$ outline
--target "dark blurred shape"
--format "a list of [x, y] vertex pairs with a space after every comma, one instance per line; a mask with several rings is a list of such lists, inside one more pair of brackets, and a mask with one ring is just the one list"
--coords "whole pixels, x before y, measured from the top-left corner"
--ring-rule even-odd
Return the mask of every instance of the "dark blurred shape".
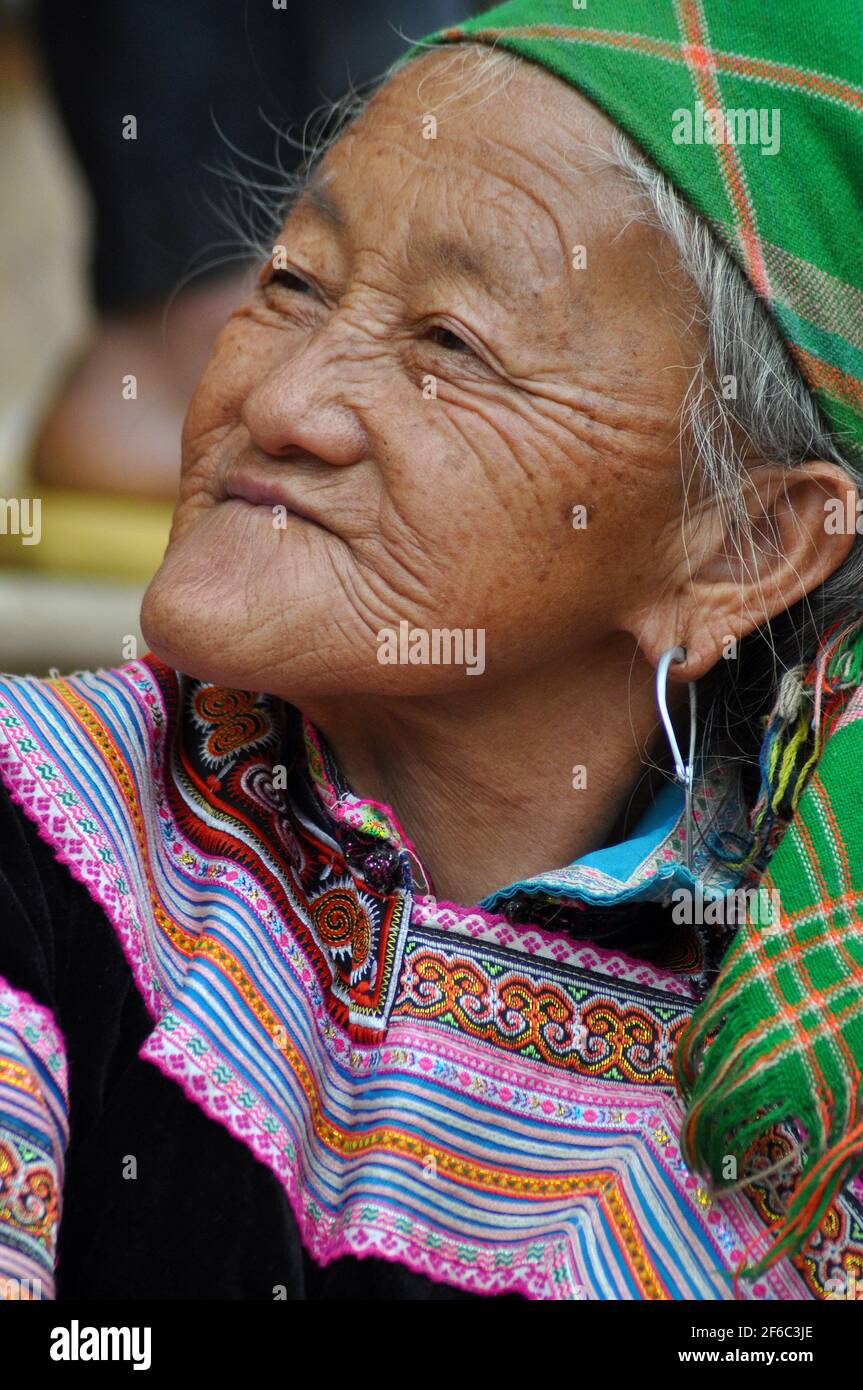
[[[35, 6], [35, 25], [48, 77], [93, 199], [94, 229], [91, 263], [94, 300], [99, 311], [113, 313], [167, 297], [201, 254], [224, 234], [211, 207], [225, 199], [225, 185], [211, 169], [225, 166], [225, 138], [245, 156], [273, 165], [276, 139], [272, 126], [300, 131], [307, 116], [325, 101], [340, 97], [352, 82], [359, 86], [379, 75], [410, 41], [464, 16], [473, 7], [462, 0], [291, 0], [282, 9], [271, 0], [41, 0]], [[137, 121], [137, 140], [122, 138], [123, 119], [131, 114]], [[282, 141], [279, 157], [289, 169], [292, 151]]]
[[[260, 225], [230, 230], [244, 196], [224, 176], [232, 166], [239, 181], [268, 184], [267, 202], [279, 208], [280, 171], [291, 172], [302, 158], [301, 139], [308, 117], [352, 88], [364, 89], [416, 40], [472, 10], [467, 0], [328, 0], [231, 0], [36, 0], [34, 25], [48, 78], [91, 196], [94, 222], [90, 261], [91, 288], [97, 319], [92, 336], [70, 363], [40, 422], [32, 448], [31, 471], [38, 487], [169, 500], [177, 487], [181, 420], [219, 328], [246, 290], [236, 266], [253, 257], [252, 242], [264, 233]], [[134, 401], [120, 395], [120, 373], [136, 381]], [[277, 134], [288, 130], [296, 144]]]

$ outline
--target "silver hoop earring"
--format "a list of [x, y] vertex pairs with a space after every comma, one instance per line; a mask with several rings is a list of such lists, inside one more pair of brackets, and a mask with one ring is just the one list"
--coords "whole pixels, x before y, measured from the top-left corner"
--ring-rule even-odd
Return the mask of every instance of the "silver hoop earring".
[[693, 810], [692, 801], [695, 755], [697, 702], [695, 682], [688, 682], [690, 717], [690, 733], [688, 761], [684, 763], [667, 706], [667, 673], [672, 662], [679, 663], [686, 660], [686, 647], [678, 646], [664, 651], [657, 667], [656, 694], [660, 715], [674, 760], [676, 779], [684, 786], [685, 800], [685, 860], [687, 868], [692, 870], [693, 828]]

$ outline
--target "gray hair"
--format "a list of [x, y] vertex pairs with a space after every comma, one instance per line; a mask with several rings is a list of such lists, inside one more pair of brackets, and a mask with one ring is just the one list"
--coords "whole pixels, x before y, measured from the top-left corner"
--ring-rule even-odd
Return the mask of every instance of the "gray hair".
[[[682, 266], [696, 288], [708, 344], [687, 391], [682, 429], [693, 457], [692, 473], [703, 493], [717, 498], [727, 518], [727, 536], [744, 572], [756, 544], [744, 499], [743, 483], [750, 459], [778, 464], [790, 471], [808, 459], [823, 459], [841, 465], [860, 494], [863, 490], [863, 475], [830, 428], [797, 367], [769, 311], [715, 231], [688, 204], [659, 169], [619, 130], [613, 136], [613, 160], [642, 194], [638, 216], [664, 230], [676, 249]], [[772, 703], [783, 675], [811, 665], [822, 634], [836, 622], [853, 622], [863, 614], [863, 535], [857, 533], [846, 560], [817, 588], [741, 642], [736, 662], [722, 661], [704, 682], [707, 702], [704, 734], [708, 752], [727, 759], [757, 746], [760, 717]], [[733, 395], [719, 389], [722, 382], [733, 382]]]
[[[695, 287], [707, 345], [686, 393], [680, 432], [684, 495], [695, 485], [701, 497], [714, 497], [723, 510], [729, 543], [744, 573], [763, 536], [757, 542], [744, 498], [744, 481], [752, 459], [778, 464], [790, 471], [808, 459], [830, 460], [845, 469], [859, 493], [863, 493], [863, 473], [831, 430], [794, 361], [770, 313], [716, 232], [683, 198], [668, 179], [628, 137], [616, 129], [611, 152], [596, 151], [600, 159], [620, 169], [636, 193], [631, 217], [662, 229], [676, 249], [682, 267]], [[849, 555], [825, 582], [771, 621], [760, 625], [738, 645], [737, 660], [722, 660], [699, 684], [703, 750], [709, 760], [737, 761], [742, 768], [756, 764], [762, 717], [775, 701], [783, 676], [798, 675], [814, 661], [821, 635], [840, 619], [850, 623], [863, 617], [863, 535], [856, 534]], [[402, 59], [363, 93], [352, 91], [340, 102], [327, 105], [297, 143], [306, 157], [298, 174], [279, 168], [276, 184], [251, 184], [238, 173], [234, 179], [246, 201], [247, 227], [259, 213], [276, 214], [276, 227], [284, 214], [284, 197], [298, 197], [309, 171], [362, 112], [374, 91], [403, 65]], [[434, 109], [470, 94], [477, 106], [502, 89], [524, 61], [516, 55], [480, 45], [462, 44], [446, 49], [450, 60], [435, 76], [451, 84], [441, 102], [438, 85]], [[733, 382], [733, 395], [722, 391], [722, 382]], [[233, 222], [247, 247], [250, 236]], [[282, 194], [277, 210], [272, 194]]]

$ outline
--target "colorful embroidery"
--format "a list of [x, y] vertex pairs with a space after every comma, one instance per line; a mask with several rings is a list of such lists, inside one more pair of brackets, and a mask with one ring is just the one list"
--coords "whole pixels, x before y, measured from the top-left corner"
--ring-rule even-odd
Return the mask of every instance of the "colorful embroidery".
[[[815, 1298], [826, 1294], [841, 1298], [848, 1297], [848, 1290], [863, 1283], [863, 1209], [858, 1194], [858, 1201], [834, 1201], [829, 1204], [819, 1222], [816, 1234], [808, 1243], [804, 1257], [797, 1262], [808, 1288]], [[778, 1227], [784, 1219], [795, 1182], [799, 1175], [799, 1165], [787, 1165], [787, 1159], [793, 1147], [792, 1136], [774, 1131], [768, 1139], [758, 1140], [746, 1158], [747, 1168], [763, 1169], [765, 1176], [750, 1186], [749, 1192], [763, 1221], [771, 1227]]]
[[192, 701], [195, 718], [204, 732], [202, 747], [203, 755], [215, 764], [224, 762], [231, 754], [245, 749], [267, 739], [271, 728], [270, 721], [257, 705], [256, 697], [244, 692], [229, 691], [209, 686], [197, 688]]
[[[683, 1164], [677, 1139], [681, 1113], [669, 1072], [675, 1041], [696, 1000], [693, 982], [565, 933], [415, 897], [403, 839], [379, 846], [394, 853], [392, 881], [385, 891], [355, 843], [359, 827], [330, 814], [323, 767], [308, 769], [301, 721], [276, 703], [252, 697], [224, 699], [149, 661], [57, 682], [13, 680], [0, 684], [0, 766], [10, 790], [104, 909], [119, 935], [155, 1026], [140, 1051], [279, 1176], [315, 1260], [373, 1253], [474, 1292], [517, 1291], [536, 1298], [731, 1298], [733, 1269], [762, 1225], [756, 1204], [742, 1195], [716, 1203]], [[818, 1292], [818, 1275], [785, 1261], [740, 1291], [745, 1298], [786, 1299]], [[290, 769], [285, 794], [262, 795], [278, 765]], [[210, 740], [229, 713], [243, 716], [224, 743]], [[860, 1225], [846, 1197], [842, 1228], [852, 1242]], [[213, 750], [226, 753], [214, 775]]]
[[68, 1137], [66, 1059], [62, 1040], [49, 1012], [0, 978], [0, 1300], [51, 1299], [54, 1295], [54, 1269], [60, 1214], [60, 1198], [65, 1151]]
[[392, 1017], [425, 1019], [519, 1055], [584, 1075], [670, 1086], [673, 1081], [671, 1066], [677, 1039], [690, 1013], [676, 1001], [664, 1007], [646, 999], [623, 1004], [620, 991], [605, 990], [596, 979], [552, 978], [548, 969], [533, 971], [527, 961], [517, 972], [498, 960], [473, 961], [463, 953], [431, 948], [418, 939], [407, 952], [400, 996], [396, 999]]

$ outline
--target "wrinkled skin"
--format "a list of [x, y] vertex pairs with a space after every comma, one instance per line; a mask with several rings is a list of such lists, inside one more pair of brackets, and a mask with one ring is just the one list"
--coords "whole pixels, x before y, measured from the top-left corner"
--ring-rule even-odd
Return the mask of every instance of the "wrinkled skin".
[[[814, 587], [841, 561], [851, 539], [824, 535], [824, 495], [845, 495], [841, 471], [813, 460], [783, 493], [777, 469], [754, 468], [750, 510], [775, 544], [745, 573], [727, 561], [721, 511], [692, 492], [685, 506], [679, 422], [684, 393], [704, 345], [693, 294], [661, 232], [631, 220], [633, 190], [594, 151], [608, 147], [612, 126], [585, 98], [526, 63], [497, 91], [458, 96], [452, 80], [475, 60], [468, 49], [423, 57], [392, 80], [331, 152], [280, 234], [287, 268], [265, 266], [250, 298], [228, 320], [187, 414], [180, 495], [166, 559], [147, 593], [141, 622], [153, 650], [167, 662], [202, 679], [279, 694], [304, 708], [328, 735], [357, 790], [394, 803], [432, 867], [438, 891], [463, 900], [603, 843], [633, 790], [656, 724], [651, 678], [663, 649], [683, 643], [689, 653], [675, 680], [698, 679], [721, 658], [724, 645]], [[485, 629], [485, 675], [471, 678], [455, 666], [380, 664], [377, 633], [404, 620], [414, 628]], [[502, 808], [543, 811], [531, 844], [500, 832]], [[588, 790], [568, 790], [575, 762], [588, 767]], [[422, 138], [428, 112], [438, 114], [437, 139]], [[587, 525], [573, 527], [573, 506], [586, 508]], [[587, 266], [573, 267], [575, 246], [586, 247]]]

